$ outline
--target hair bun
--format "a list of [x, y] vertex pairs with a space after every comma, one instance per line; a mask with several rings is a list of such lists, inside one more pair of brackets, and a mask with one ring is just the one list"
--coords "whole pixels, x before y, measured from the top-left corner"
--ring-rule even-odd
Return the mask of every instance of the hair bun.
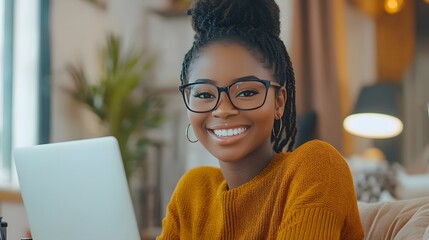
[[192, 16], [193, 28], [197, 34], [203, 33], [210, 29], [219, 28], [227, 28], [232, 26], [247, 27], [251, 27], [269, 32], [279, 36], [280, 32], [279, 9], [274, 0], [195, 0], [192, 7], [187, 14]]

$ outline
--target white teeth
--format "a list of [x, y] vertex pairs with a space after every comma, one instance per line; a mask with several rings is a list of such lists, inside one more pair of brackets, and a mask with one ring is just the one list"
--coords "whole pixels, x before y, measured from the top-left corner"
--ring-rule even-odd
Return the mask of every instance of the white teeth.
[[247, 128], [236, 128], [234, 129], [230, 129], [214, 130], [214, 133], [218, 136], [223, 137], [227, 137], [241, 134], [247, 130]]

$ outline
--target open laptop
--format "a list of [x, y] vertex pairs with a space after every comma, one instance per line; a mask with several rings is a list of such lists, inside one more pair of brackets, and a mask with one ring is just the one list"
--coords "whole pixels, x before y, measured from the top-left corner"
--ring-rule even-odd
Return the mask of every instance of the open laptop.
[[96, 239], [111, 240], [139, 240], [140, 237], [117, 141], [112, 137], [98, 138], [42, 145], [15, 149], [14, 154], [19, 181], [24, 204], [33, 238], [37, 240], [92, 240]]

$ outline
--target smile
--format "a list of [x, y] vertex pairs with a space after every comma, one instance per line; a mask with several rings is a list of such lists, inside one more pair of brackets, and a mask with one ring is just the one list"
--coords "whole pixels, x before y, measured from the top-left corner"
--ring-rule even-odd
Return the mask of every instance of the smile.
[[233, 136], [240, 135], [247, 131], [247, 128], [235, 128], [231, 129], [223, 129], [213, 130], [214, 134], [219, 137], [229, 137]]

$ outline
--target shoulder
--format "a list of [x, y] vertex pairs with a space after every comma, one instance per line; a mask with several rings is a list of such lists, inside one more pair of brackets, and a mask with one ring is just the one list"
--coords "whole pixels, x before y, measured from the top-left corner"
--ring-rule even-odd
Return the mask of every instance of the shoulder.
[[295, 191], [295, 197], [302, 196], [307, 196], [312, 201], [306, 202], [300, 202], [303, 206], [309, 203], [314, 203], [321, 206], [329, 206], [329, 209], [338, 211], [338, 208], [348, 206], [355, 196], [352, 177], [347, 163], [339, 152], [331, 145], [323, 141], [315, 140], [307, 143], [301, 146], [291, 153], [289, 159], [289, 169], [293, 182], [292, 186]]
[[315, 155], [322, 154], [331, 153], [333, 152], [338, 153], [338, 151], [330, 144], [326, 142], [319, 140], [313, 140], [305, 143], [293, 151], [293, 153], [298, 154]]
[[332, 168], [339, 168], [348, 169], [348, 165], [341, 154], [339, 153], [337, 149], [330, 144], [326, 142], [318, 140], [312, 140], [302, 145], [298, 148], [293, 151], [290, 156], [290, 162], [291, 164], [301, 168], [306, 168], [313, 169], [314, 167], [318, 168], [322, 167], [329, 168], [324, 171], [331, 169]]

